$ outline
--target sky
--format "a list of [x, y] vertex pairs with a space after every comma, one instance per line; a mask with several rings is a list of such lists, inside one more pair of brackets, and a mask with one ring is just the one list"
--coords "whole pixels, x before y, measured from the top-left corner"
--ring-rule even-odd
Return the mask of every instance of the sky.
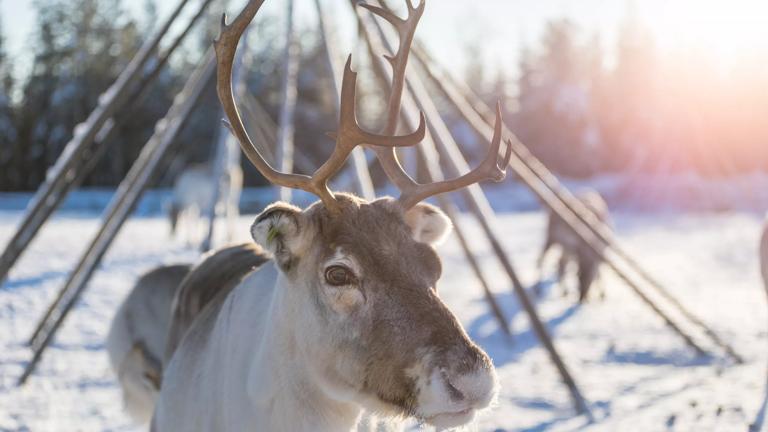
[[[609, 55], [621, 23], [631, 14], [647, 27], [659, 46], [668, 51], [705, 51], [717, 64], [728, 66], [744, 56], [759, 52], [768, 53], [768, 0], [481, 0], [428, 0], [427, 10], [417, 33], [440, 62], [450, 68], [464, 68], [468, 51], [479, 56], [492, 69], [505, 68], [514, 74], [521, 46], [536, 46], [547, 23], [552, 20], [566, 18], [577, 24], [585, 39], [597, 34]], [[11, 54], [17, 57], [16, 73], [23, 75], [24, 66], [28, 61], [23, 54], [34, 27], [35, 15], [31, 0], [0, 0], [0, 16]], [[345, 41], [350, 41], [343, 29], [351, 28], [352, 18], [347, 6], [347, 0], [322, 0], [333, 13]], [[296, 0], [300, 24], [310, 26], [314, 21], [314, 2], [310, 0]], [[145, 0], [124, 0], [125, 6], [139, 17]], [[162, 0], [157, 3], [161, 20], [177, 1]], [[281, 16], [285, 2], [267, 1], [265, 8]], [[482, 47], [479, 53], [467, 49], [472, 45]], [[229, 3], [236, 6], [242, 2], [234, 0]], [[232, 12], [239, 8], [230, 6]]]
[[[427, 5], [427, 10], [417, 33], [432, 49], [437, 57], [450, 66], [463, 67], [468, 44], [478, 41], [484, 41], [484, 55], [492, 65], [514, 66], [517, 59], [516, 55], [522, 44], [535, 42], [548, 21], [560, 17], [568, 17], [590, 30], [611, 34], [625, 11], [624, 0], [583, 0], [579, 2], [564, 0], [483, 0], [483, 8], [478, 8], [476, 2], [464, 0], [430, 0]], [[0, 15], [12, 55], [22, 53], [34, 27], [35, 13], [32, 6], [33, 0], [0, 0]], [[323, 0], [329, 9], [341, 17], [337, 21], [349, 27], [353, 17], [348, 11], [347, 0]], [[310, 0], [298, 0], [298, 13], [303, 16], [302, 24], [309, 25], [314, 19], [314, 2]], [[140, 16], [144, 0], [123, 0], [126, 7]], [[174, 7], [175, 1], [163, 0], [158, 2], [160, 19]], [[265, 3], [265, 7], [281, 15], [282, 2], [273, 1]], [[586, 5], [592, 12], [585, 14], [575, 3]], [[236, 5], [241, 2], [232, 0], [231, 4]]]

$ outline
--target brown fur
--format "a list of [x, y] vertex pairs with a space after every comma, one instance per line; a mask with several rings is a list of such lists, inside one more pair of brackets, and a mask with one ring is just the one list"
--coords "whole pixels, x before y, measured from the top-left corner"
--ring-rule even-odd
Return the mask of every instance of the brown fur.
[[259, 246], [253, 243], [246, 243], [222, 249], [206, 257], [182, 282], [173, 301], [172, 316], [165, 352], [164, 363], [168, 362], [186, 332], [196, 317], [217, 297], [225, 298], [228, 293], [248, 274], [270, 259]]
[[[576, 263], [577, 267], [579, 302], [584, 302], [587, 298], [591, 287], [599, 275], [599, 268], [602, 263], [601, 257], [593, 250], [555, 213], [550, 211], [548, 221], [545, 244], [538, 260], [539, 267], [541, 267], [545, 256], [552, 247], [560, 246], [561, 254], [558, 264], [558, 280], [562, 287], [568, 263], [572, 261]], [[578, 196], [579, 200], [593, 212], [603, 223], [610, 226], [610, 217], [607, 206], [601, 196], [596, 192], [589, 192]]]

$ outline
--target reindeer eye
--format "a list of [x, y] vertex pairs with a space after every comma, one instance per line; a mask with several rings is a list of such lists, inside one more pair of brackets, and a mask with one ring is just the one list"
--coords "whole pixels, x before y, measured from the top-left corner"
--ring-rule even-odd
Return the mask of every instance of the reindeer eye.
[[345, 286], [354, 284], [356, 282], [356, 278], [350, 269], [343, 266], [338, 265], [334, 265], [327, 268], [325, 272], [325, 277], [326, 281], [329, 285], [336, 286]]

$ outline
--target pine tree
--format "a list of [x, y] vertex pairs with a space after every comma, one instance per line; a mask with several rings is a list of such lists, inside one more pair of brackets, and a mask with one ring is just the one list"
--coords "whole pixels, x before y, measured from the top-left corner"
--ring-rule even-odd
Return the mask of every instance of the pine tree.
[[9, 171], [9, 166], [12, 161], [12, 156], [17, 136], [14, 114], [12, 103], [12, 94], [14, 86], [14, 82], [11, 67], [12, 63], [10, 62], [4, 46], [4, 34], [0, 25], [0, 191], [11, 190], [11, 182], [7, 175]]
[[591, 174], [600, 164], [594, 147], [600, 138], [595, 135], [600, 131], [594, 126], [590, 88], [590, 72], [596, 63], [600, 63], [600, 52], [592, 47], [593, 42], [589, 44], [580, 43], [576, 27], [567, 20], [559, 20], [549, 24], [542, 39], [542, 49], [537, 55], [525, 50], [521, 59], [518, 86], [519, 110], [514, 120], [515, 127], [520, 137], [543, 162], [561, 174], [580, 177]]
[[[122, 11], [120, 0], [39, 0], [35, 3], [38, 19], [31, 74], [24, 85], [22, 107], [19, 114], [19, 144], [14, 153], [16, 168], [24, 173], [21, 188], [33, 189], [41, 182], [48, 167], [54, 163], [73, 134], [76, 125], [84, 120], [97, 105], [99, 97], [115, 80], [139, 46], [139, 34], [135, 22]], [[130, 130], [128, 136], [120, 134], [123, 142], [131, 138]]]
[[655, 165], [658, 161], [649, 160], [647, 150], [650, 146], [655, 127], [648, 114], [649, 107], [655, 106], [656, 85], [658, 66], [655, 49], [648, 31], [641, 26], [631, 8], [620, 26], [616, 47], [617, 59], [615, 68], [607, 78], [605, 86], [606, 99], [602, 108], [598, 113], [609, 152], [606, 156], [606, 162], [611, 169], [619, 170], [648, 169], [648, 164]]

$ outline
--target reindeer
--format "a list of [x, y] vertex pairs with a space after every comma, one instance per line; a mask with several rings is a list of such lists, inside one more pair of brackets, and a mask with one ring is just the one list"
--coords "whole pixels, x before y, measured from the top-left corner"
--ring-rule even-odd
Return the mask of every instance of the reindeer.
[[768, 219], [767, 217], [763, 230], [760, 246], [760, 255], [761, 271], [767, 296], [768, 294]]
[[172, 201], [169, 210], [169, 219], [172, 237], [183, 227], [187, 243], [191, 245], [201, 240], [201, 214], [211, 208], [212, 202], [216, 197], [215, 188], [221, 187], [220, 201], [226, 204], [224, 210], [226, 216], [228, 233], [230, 239], [234, 230], [234, 223], [239, 214], [239, 203], [243, 180], [243, 176], [241, 168], [235, 165], [228, 168], [224, 173], [224, 177], [221, 182], [215, 178], [213, 166], [209, 164], [198, 164], [187, 167], [177, 178], [174, 184]]
[[[554, 212], [550, 211], [549, 215], [545, 242], [537, 262], [539, 274], [543, 273], [543, 265], [548, 252], [555, 246], [559, 246], [561, 253], [558, 261], [557, 278], [564, 297], [568, 293], [564, 281], [566, 271], [569, 264], [575, 263], [577, 267], [579, 302], [583, 303], [587, 299], [590, 287], [599, 278], [599, 268], [602, 263], [601, 258], [558, 216]], [[600, 221], [610, 227], [610, 216], [607, 204], [597, 191], [588, 191], [576, 197], [595, 214]], [[601, 299], [605, 296], [604, 290], [601, 290]]]
[[[442, 429], [470, 423], [478, 411], [489, 406], [499, 391], [494, 366], [485, 352], [472, 342], [458, 321], [438, 296], [437, 285], [442, 266], [434, 247], [448, 235], [452, 224], [441, 210], [420, 201], [488, 179], [502, 181], [510, 155], [510, 144], [500, 167], [501, 115], [499, 107], [494, 135], [487, 157], [477, 168], [456, 179], [418, 185], [401, 169], [394, 148], [415, 145], [425, 137], [425, 120], [422, 113], [416, 132], [395, 137], [408, 57], [417, 23], [425, 10], [423, 1], [416, 7], [408, 0], [408, 16], [404, 20], [385, 10], [367, 5], [362, 6], [393, 24], [400, 37], [399, 52], [388, 58], [394, 70], [386, 126], [381, 135], [364, 131], [355, 120], [356, 76], [348, 60], [344, 71], [339, 125], [333, 154], [311, 177], [279, 172], [270, 166], [250, 141], [236, 107], [231, 84], [232, 64], [238, 40], [265, 0], [250, 0], [240, 15], [230, 24], [222, 23], [222, 31], [215, 43], [218, 65], [217, 90], [232, 131], [251, 162], [271, 183], [314, 193], [320, 200], [304, 209], [280, 202], [268, 206], [256, 219], [250, 230], [258, 249], [238, 259], [216, 252], [187, 277], [204, 285], [189, 291], [218, 291], [185, 329], [164, 370], [161, 390], [152, 425], [154, 431], [352, 431], [364, 410], [384, 417], [413, 417]], [[340, 170], [354, 147], [370, 145], [388, 176], [402, 192], [400, 198], [382, 198], [370, 202], [346, 193], [332, 193], [327, 181]]]
[[132, 290], [119, 308], [112, 322], [108, 335], [106, 345], [111, 365], [121, 387], [126, 411], [138, 424], [148, 423], [151, 418], [160, 385], [163, 355], [165, 349], [168, 330], [171, 320], [171, 305], [178, 286], [189, 272], [191, 265], [174, 265], [157, 268], [140, 277]]
[[[255, 268], [269, 260], [254, 243], [228, 247], [218, 251], [218, 260], [208, 260], [206, 256], [198, 266], [193, 278], [184, 278], [190, 273], [191, 265], [176, 265], [159, 267], [140, 277], [114, 317], [107, 340], [107, 348], [111, 364], [121, 388], [125, 408], [130, 417], [138, 424], [145, 424], [150, 421], [160, 388], [163, 366], [194, 319], [216, 295], [226, 295], [233, 285], [212, 290], [210, 281], [200, 280], [196, 277], [215, 274], [206, 267], [215, 266], [219, 273], [230, 274], [240, 271], [236, 263], [242, 263], [243, 259], [250, 259]], [[402, 424], [380, 419], [373, 415], [367, 414], [358, 426], [357, 432], [393, 432], [402, 430]], [[234, 267], [226, 268], [234, 262]]]

